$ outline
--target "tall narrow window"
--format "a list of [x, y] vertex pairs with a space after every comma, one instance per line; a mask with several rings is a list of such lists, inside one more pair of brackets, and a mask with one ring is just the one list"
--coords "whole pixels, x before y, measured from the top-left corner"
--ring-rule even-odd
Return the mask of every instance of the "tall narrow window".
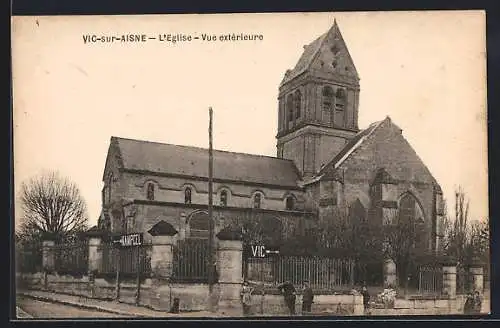
[[327, 111], [330, 110], [333, 102], [333, 91], [331, 87], [327, 86], [326, 85], [323, 89], [322, 93], [323, 97], [323, 110]]
[[220, 194], [220, 205], [223, 206], [227, 206], [227, 191], [223, 190], [222, 190]]
[[254, 208], [261, 208], [261, 197], [260, 193], [258, 193], [254, 195]]
[[301, 95], [300, 91], [297, 90], [294, 95], [295, 114], [295, 118], [298, 119], [301, 117]]
[[339, 88], [336, 93], [335, 110], [335, 123], [339, 126], [343, 127], [345, 124], [345, 115], [346, 95], [345, 90], [341, 88]]
[[293, 97], [290, 93], [287, 98], [286, 108], [288, 116], [287, 119], [288, 122], [292, 122], [294, 119], [294, 104]]
[[154, 200], [155, 198], [155, 187], [153, 183], [148, 183], [147, 188], [147, 195], [146, 195], [148, 200]]
[[185, 196], [184, 203], [187, 204], [191, 204], [192, 200], [192, 196], [191, 187], [190, 189], [189, 187], [185, 189], [185, 193], [184, 198]]
[[286, 199], [286, 210], [293, 210], [294, 208], [294, 200], [293, 196], [288, 196]]
[[330, 86], [326, 86], [323, 88], [322, 95], [322, 101], [323, 117], [323, 121], [330, 123], [333, 121], [332, 112], [333, 101], [334, 95], [332, 88]]

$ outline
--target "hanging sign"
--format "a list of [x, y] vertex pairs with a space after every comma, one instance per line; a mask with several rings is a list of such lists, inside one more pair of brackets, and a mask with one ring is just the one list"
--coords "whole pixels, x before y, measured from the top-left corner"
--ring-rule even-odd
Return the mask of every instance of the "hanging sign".
[[263, 258], [268, 256], [272, 254], [279, 254], [279, 251], [277, 250], [270, 249], [266, 249], [266, 246], [262, 245], [251, 245], [250, 248], [250, 256], [256, 258]]
[[139, 246], [143, 244], [143, 237], [142, 233], [134, 233], [132, 234], [126, 234], [119, 236], [117, 240], [114, 241], [118, 243], [123, 247]]

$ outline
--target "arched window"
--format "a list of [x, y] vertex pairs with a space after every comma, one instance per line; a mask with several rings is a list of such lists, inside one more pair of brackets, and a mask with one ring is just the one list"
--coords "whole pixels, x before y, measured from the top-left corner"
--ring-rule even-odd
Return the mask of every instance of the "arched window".
[[147, 188], [147, 195], [146, 195], [148, 200], [154, 200], [155, 198], [155, 187], [153, 183], [148, 183]]
[[254, 195], [253, 203], [253, 207], [256, 208], [261, 208], [261, 195], [262, 194], [258, 193]]
[[185, 189], [184, 196], [184, 203], [187, 204], [191, 204], [192, 193], [191, 188], [189, 188], [189, 187]]
[[220, 205], [223, 206], [227, 206], [227, 199], [228, 197], [227, 192], [226, 190], [222, 190], [220, 194]]
[[292, 122], [294, 119], [294, 104], [293, 97], [290, 93], [287, 98], [286, 107], [288, 117], [287, 120], [288, 122]]
[[401, 231], [410, 238], [413, 238], [412, 243], [414, 247], [426, 247], [425, 228], [425, 222], [422, 210], [419, 203], [413, 195], [409, 193], [407, 193], [400, 199], [399, 204], [398, 219]]
[[294, 95], [295, 113], [295, 118], [298, 119], [300, 118], [301, 114], [301, 94], [299, 90], [297, 90]]
[[399, 219], [400, 223], [404, 224], [409, 223], [411, 224], [414, 223], [415, 217], [415, 211], [416, 201], [414, 197], [410, 194], [406, 194], [401, 198], [399, 206]]
[[209, 237], [209, 218], [207, 213], [203, 212], [198, 212], [193, 214], [189, 220], [189, 238], [202, 238], [204, 239]]
[[323, 99], [323, 110], [326, 111], [330, 111], [332, 107], [333, 99], [333, 93], [334, 95], [332, 88], [329, 86], [325, 86], [323, 89], [322, 93]]
[[293, 210], [294, 208], [294, 197], [292, 196], [288, 196], [286, 199], [286, 210]]
[[339, 126], [343, 127], [345, 123], [345, 111], [344, 111], [346, 103], [346, 97], [345, 90], [341, 88], [339, 88], [336, 93], [335, 108], [335, 123]]
[[355, 225], [365, 223], [366, 219], [366, 210], [358, 197], [355, 202], [350, 205], [349, 210], [349, 215], [350, 223]]

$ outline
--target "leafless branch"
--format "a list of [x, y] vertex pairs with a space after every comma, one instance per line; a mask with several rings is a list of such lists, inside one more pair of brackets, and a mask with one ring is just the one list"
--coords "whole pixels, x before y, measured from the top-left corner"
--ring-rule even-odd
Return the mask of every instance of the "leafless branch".
[[88, 220], [86, 204], [77, 186], [67, 178], [61, 177], [57, 172], [51, 172], [34, 177], [27, 181], [22, 183], [20, 194], [19, 196], [23, 213], [22, 218], [21, 231], [25, 234], [37, 232], [44, 232], [51, 233], [56, 237], [62, 238], [75, 232], [83, 230], [87, 227]]

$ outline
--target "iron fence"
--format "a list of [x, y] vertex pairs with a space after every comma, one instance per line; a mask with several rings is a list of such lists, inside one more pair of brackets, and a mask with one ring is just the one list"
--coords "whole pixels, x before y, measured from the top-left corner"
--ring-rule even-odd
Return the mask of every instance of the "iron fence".
[[418, 290], [419, 294], [426, 295], [441, 295], [443, 288], [443, 271], [442, 267], [438, 266], [423, 266], [419, 267], [418, 274]]
[[329, 290], [353, 285], [354, 279], [354, 261], [347, 259], [326, 258], [316, 257], [282, 256], [284, 257], [252, 258], [248, 258], [247, 262], [245, 275], [247, 280], [262, 282], [278, 285], [288, 280], [295, 285], [301, 285], [305, 279], [309, 281], [313, 290]]
[[193, 282], [208, 282], [208, 276], [209, 265], [208, 261], [209, 257], [208, 239], [186, 239], [184, 240], [179, 240], [174, 248], [173, 257], [173, 268], [172, 277], [174, 281]]
[[148, 276], [151, 272], [151, 256], [152, 244], [144, 244], [140, 246], [130, 247], [120, 247], [116, 244], [112, 242], [108, 242], [100, 245], [98, 249], [102, 255], [102, 260], [98, 269], [98, 273], [112, 275], [116, 274], [118, 268], [121, 275], [131, 275], [136, 276], [139, 271], [141, 276]]
[[36, 245], [28, 247], [20, 246], [16, 247], [15, 257], [16, 265], [16, 271], [20, 273], [32, 273], [41, 272], [43, 268], [43, 256], [42, 249], [41, 245]]
[[53, 252], [54, 260], [54, 269], [57, 273], [64, 274], [83, 274], [87, 273], [88, 267], [88, 242], [74, 242], [76, 243], [65, 244], [61, 244], [53, 246], [48, 250]]

